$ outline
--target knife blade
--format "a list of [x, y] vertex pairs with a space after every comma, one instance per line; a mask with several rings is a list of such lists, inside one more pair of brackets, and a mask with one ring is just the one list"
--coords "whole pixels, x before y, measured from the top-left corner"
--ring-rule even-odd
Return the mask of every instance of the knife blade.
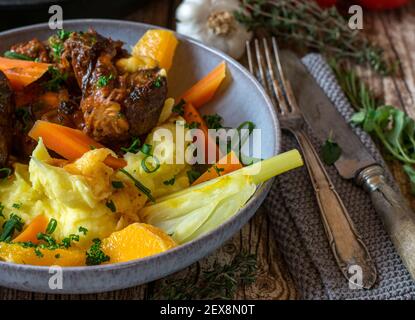
[[363, 145], [361, 141], [350, 129], [344, 118], [337, 110], [321, 88], [298, 58], [290, 52], [283, 52], [282, 57], [284, 64], [284, 71], [291, 84], [295, 96], [307, 123], [312, 127], [314, 133], [320, 141], [324, 143], [330, 136], [334, 141], [341, 146], [342, 152], [341, 156], [335, 163], [336, 168], [341, 176], [346, 179], [351, 179], [355, 177], [358, 172], [367, 167], [376, 164], [375, 160]]
[[341, 176], [346, 179], [352, 179], [369, 193], [375, 209], [381, 218], [388, 233], [397, 251], [412, 277], [415, 281], [415, 214], [409, 207], [405, 199], [389, 185], [384, 176], [384, 170], [374, 159], [351, 129], [348, 124], [332, 103], [301, 61], [293, 52], [284, 51], [282, 57], [284, 72], [291, 85], [293, 93], [307, 123], [319, 140], [323, 143], [330, 137], [342, 148], [342, 155], [334, 164]]

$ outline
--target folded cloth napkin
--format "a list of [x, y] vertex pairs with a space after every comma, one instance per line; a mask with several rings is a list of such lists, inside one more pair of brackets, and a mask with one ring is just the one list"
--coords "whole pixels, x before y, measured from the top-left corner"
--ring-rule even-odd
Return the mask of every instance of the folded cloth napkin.
[[[371, 290], [359, 289], [351, 289], [347, 281], [340, 271], [334, 259], [327, 240], [321, 220], [319, 210], [309, 176], [305, 167], [290, 172], [276, 178], [269, 195], [264, 203], [269, 215], [277, 241], [300, 293], [303, 299], [415, 299], [415, 283], [404, 266], [372, 205], [370, 198], [367, 193], [350, 181], [343, 180], [333, 166], [326, 168], [354, 223], [369, 251], [378, 271], [378, 281]], [[349, 121], [353, 113], [353, 109], [336, 81], [335, 77], [325, 60], [319, 54], [310, 54], [303, 58], [303, 62], [346, 121]], [[354, 132], [358, 135], [363, 143], [379, 163], [385, 163], [375, 145], [369, 136], [359, 128], [353, 128]], [[293, 136], [284, 132], [282, 142], [282, 151], [299, 148]], [[322, 147], [312, 135], [312, 130], [307, 129], [317, 151]], [[390, 172], [386, 172], [387, 179], [393, 181]]]

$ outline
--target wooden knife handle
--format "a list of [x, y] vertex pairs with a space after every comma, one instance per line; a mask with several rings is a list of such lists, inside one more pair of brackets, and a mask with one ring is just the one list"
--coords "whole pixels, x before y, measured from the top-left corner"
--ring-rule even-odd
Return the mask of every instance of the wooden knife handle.
[[356, 268], [360, 268], [361, 272], [361, 281], [358, 285], [368, 289], [375, 283], [377, 276], [376, 269], [368, 251], [361, 238], [358, 234], [348, 213], [340, 197], [334, 187], [329, 176], [326, 171], [313, 146], [303, 130], [295, 130], [294, 134], [296, 137], [302, 150], [307, 167], [316, 195], [321, 214], [323, 224], [329, 241], [330, 247], [339, 266], [343, 274], [350, 282], [355, 283], [351, 278]]
[[357, 183], [362, 186], [370, 193], [375, 209], [383, 221], [385, 227], [391, 238], [400, 257], [414, 280], [415, 280], [415, 214], [409, 207], [405, 199], [398, 193], [393, 190], [387, 183], [384, 176], [384, 169], [378, 165], [374, 165], [363, 170], [357, 177]]

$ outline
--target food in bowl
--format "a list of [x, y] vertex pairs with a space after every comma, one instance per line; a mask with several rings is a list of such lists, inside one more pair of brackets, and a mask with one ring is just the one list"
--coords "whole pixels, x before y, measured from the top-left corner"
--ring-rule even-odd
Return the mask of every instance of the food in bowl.
[[[216, 228], [238, 212], [256, 191], [257, 185], [278, 174], [303, 164], [297, 151], [293, 151], [262, 161], [241, 154], [241, 141], [235, 144], [212, 137], [210, 129], [222, 129], [225, 133], [220, 115], [200, 115], [201, 107], [212, 99], [226, 77], [226, 64], [222, 63], [179, 97], [168, 97], [168, 71], [171, 66], [178, 41], [172, 32], [165, 30], [149, 30], [135, 45], [131, 54], [124, 50], [122, 42], [103, 37], [92, 29], [85, 32], [69, 32], [61, 30], [44, 42], [35, 39], [12, 46], [0, 60], [0, 224], [0, 259], [8, 262], [35, 265], [81, 266], [124, 262], [161, 253], [194, 239]], [[245, 128], [249, 136], [255, 125], [248, 120], [235, 131], [240, 132]], [[178, 161], [182, 158], [196, 161]]]

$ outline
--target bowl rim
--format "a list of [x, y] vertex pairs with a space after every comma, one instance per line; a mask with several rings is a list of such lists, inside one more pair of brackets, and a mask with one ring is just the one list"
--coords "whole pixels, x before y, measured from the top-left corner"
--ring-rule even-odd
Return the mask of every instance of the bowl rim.
[[[183, 40], [212, 53], [220, 57], [229, 62], [251, 81], [255, 87], [261, 94], [265, 101], [265, 104], [271, 116], [276, 135], [273, 150], [273, 154], [280, 154], [281, 146], [281, 131], [280, 126], [276, 112], [272, 102], [265, 90], [255, 77], [239, 62], [225, 53], [215, 48], [207, 46], [206, 44], [167, 28], [155, 25], [139, 22], [111, 19], [69, 19], [62, 22], [65, 24], [83, 24], [88, 27], [88, 23], [114, 26], [115, 23], [119, 28], [131, 26], [135, 27], [139, 26], [145, 29], [164, 29], [172, 31], [178, 39]], [[218, 227], [189, 242], [179, 245], [172, 249], [158, 254], [121, 263], [105, 264], [94, 266], [81, 266], [61, 267], [65, 273], [80, 272], [90, 272], [116, 270], [126, 269], [136, 265], [146, 264], [152, 260], [156, 260], [173, 256], [191, 247], [196, 243], [201, 242], [220, 233], [221, 230], [234, 223], [242, 213], [254, 205], [255, 200], [268, 192], [273, 181], [272, 179], [259, 186], [247, 203], [232, 217]], [[31, 271], [48, 272], [51, 266], [42, 266], [19, 264], [4, 261], [0, 261], [0, 268], [4, 267], [15, 269], [18, 271], [24, 270]], [[5, 36], [9, 36], [15, 33], [38, 31], [49, 27], [47, 22], [15, 28], [0, 32], [0, 39]]]

